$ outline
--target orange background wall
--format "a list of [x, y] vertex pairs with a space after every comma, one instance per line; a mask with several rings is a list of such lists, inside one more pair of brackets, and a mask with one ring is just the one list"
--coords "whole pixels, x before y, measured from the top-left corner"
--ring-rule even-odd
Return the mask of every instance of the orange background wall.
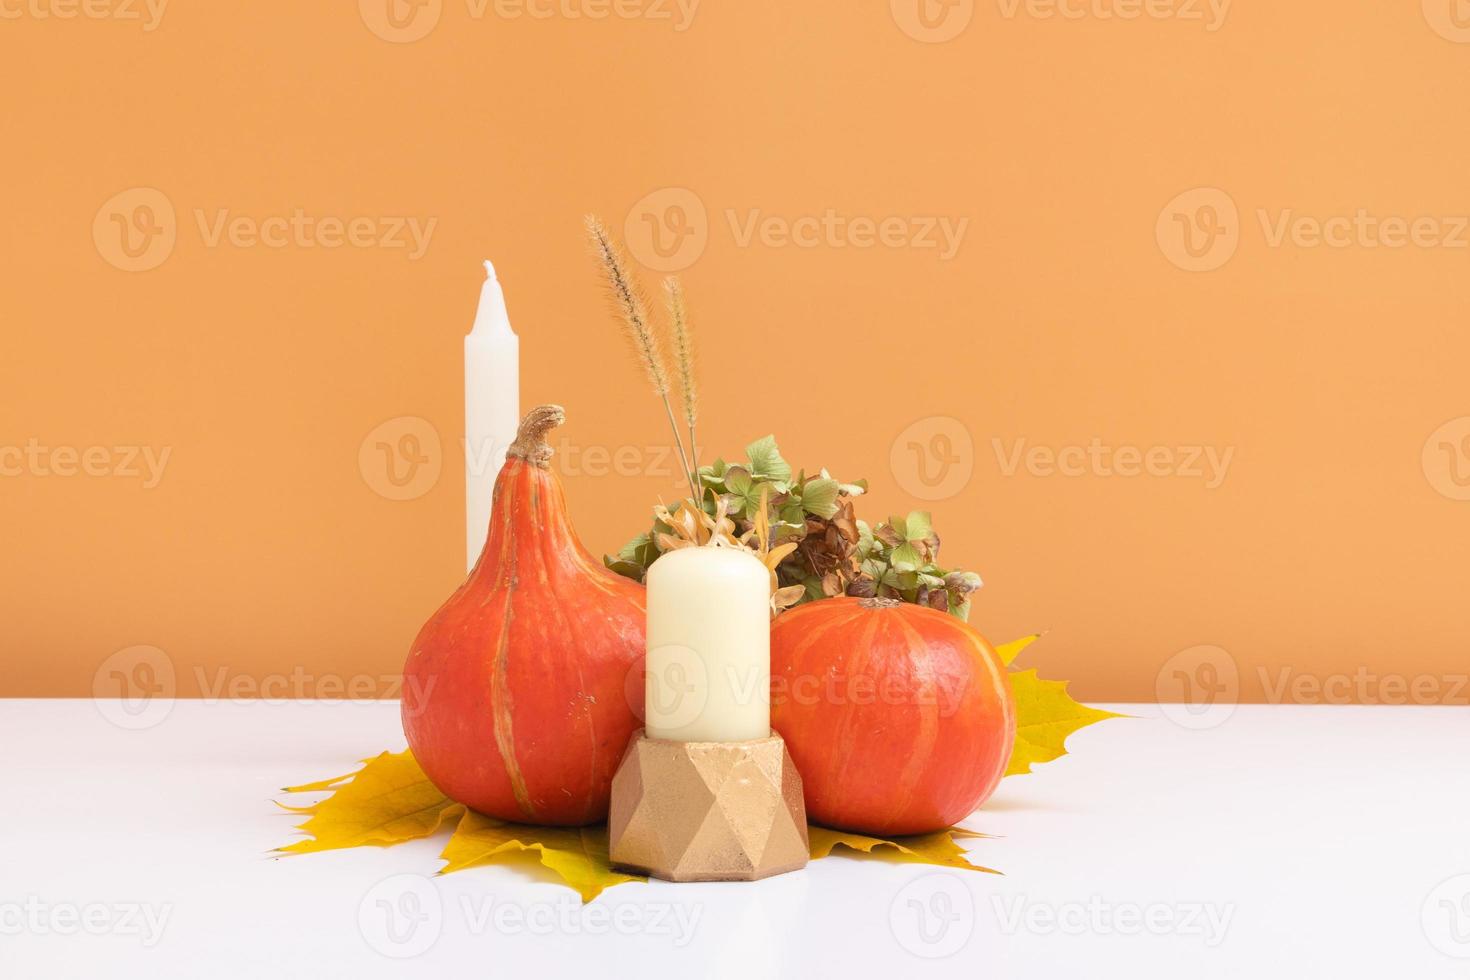
[[[165, 650], [185, 696], [229, 678], [240, 694], [265, 678], [391, 676], [416, 630], [462, 575], [461, 339], [473, 316], [483, 257], [497, 263], [523, 343], [523, 403], [563, 402], [580, 464], [562, 466], [574, 519], [593, 551], [611, 550], [644, 525], [651, 503], [672, 491], [661, 409], [638, 381], [605, 309], [579, 227], [586, 211], [634, 232], [634, 252], [657, 264], [646, 230], [687, 228], [676, 254], [703, 334], [704, 445], [725, 455], [772, 431], [793, 463], [873, 482], [865, 516], [931, 507], [948, 557], [985, 575], [974, 621], [996, 641], [1049, 629], [1026, 659], [1094, 700], [1180, 695], [1164, 662], [1201, 644], [1228, 652], [1244, 699], [1262, 699], [1280, 674], [1449, 676], [1464, 672], [1470, 632], [1464, 604], [1470, 537], [1470, 294], [1468, 40], [1447, 3], [1233, 2], [1222, 13], [1201, 0], [1072, 0], [1064, 17], [1042, 2], [929, 3], [925, 22], [908, 1], [700, 2], [689, 21], [670, 0], [557, 0], [560, 6], [433, 0], [388, 22], [385, 4], [170, 3], [151, 31], [141, 2], [66, 19], [67, 0], [5, 0], [0, 28], [4, 131], [0, 236], [0, 445], [48, 452], [0, 477], [1, 695], [86, 695], [111, 654], [141, 643]], [[371, 239], [394, 217], [435, 222], [424, 253], [288, 235], [281, 247], [211, 236], [222, 212], [257, 223], [300, 210], [308, 218], [368, 218]], [[363, 443], [380, 422], [420, 418], [443, 442], [415, 499], [391, 501]], [[1200, 447], [1231, 456], [1221, 481], [1193, 475], [1187, 448], [1131, 478], [1084, 459], [1072, 476], [1010, 457], [1015, 449], [1085, 447]], [[898, 220], [876, 244], [846, 224], [793, 244], [780, 231], [826, 215]], [[171, 453], [156, 487], [128, 473], [122, 445]], [[612, 475], [591, 448], [637, 447], [636, 476]], [[946, 221], [964, 230], [952, 255], [919, 232]], [[51, 473], [91, 446], [93, 475]], [[122, 252], [119, 221], [135, 220], [136, 260]]]

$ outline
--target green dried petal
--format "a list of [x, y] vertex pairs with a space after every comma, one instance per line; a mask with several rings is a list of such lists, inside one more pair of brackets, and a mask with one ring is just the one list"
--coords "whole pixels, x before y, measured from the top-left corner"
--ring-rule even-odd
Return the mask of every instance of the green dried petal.
[[748, 445], [746, 451], [752, 473], [756, 475], [789, 482], [792, 476], [792, 468], [781, 456], [773, 435], [768, 435]]
[[912, 542], [925, 540], [933, 533], [931, 514], [925, 511], [911, 511], [905, 520], [902, 532], [906, 540]]
[[837, 503], [839, 491], [837, 482], [828, 478], [815, 478], [805, 483], [802, 489], [801, 502], [805, 511], [826, 519], [832, 518], [838, 511]]
[[924, 564], [924, 559], [913, 545], [907, 541], [892, 550], [891, 561], [895, 569], [902, 572], [914, 572]]

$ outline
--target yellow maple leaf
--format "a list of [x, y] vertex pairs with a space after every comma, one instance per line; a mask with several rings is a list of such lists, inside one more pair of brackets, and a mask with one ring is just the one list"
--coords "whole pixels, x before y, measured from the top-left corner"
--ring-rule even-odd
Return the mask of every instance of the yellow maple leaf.
[[1040, 638], [1043, 635], [1039, 633], [1026, 636], [1016, 640], [994, 647], [1003, 665], [1009, 666], [1024, 649]]
[[[355, 776], [356, 772], [317, 781], [283, 788], [283, 792], [296, 793], [316, 792], [331, 789]], [[373, 759], [363, 760], [364, 764], [372, 763]]]
[[1066, 692], [1067, 682], [1041, 679], [1033, 668], [1023, 671], [1012, 671], [1009, 675], [1016, 706], [1017, 724], [1014, 747], [1005, 775], [1030, 773], [1032, 764], [1051, 761], [1066, 754], [1065, 741], [1070, 734], [1090, 724], [1120, 715], [1078, 703]]
[[355, 773], [285, 788], [286, 793], [333, 791], [330, 797], [305, 807], [282, 807], [310, 816], [299, 828], [313, 836], [278, 849], [285, 852], [304, 853], [361, 846], [387, 846], [431, 836], [446, 826], [455, 830], [441, 856], [447, 863], [439, 873], [447, 873], [531, 853], [580, 893], [585, 903], [609, 886], [643, 878], [614, 871], [609, 864], [606, 826], [575, 829], [513, 825], [479, 814], [451, 801], [431, 783], [409, 751], [395, 753], [383, 752]]
[[584, 828], [538, 827], [507, 823], [469, 810], [440, 856], [448, 863], [439, 872], [445, 874], [494, 862], [516, 854], [534, 854], [544, 866], [553, 871], [580, 894], [584, 903], [590, 901], [606, 888], [626, 882], [647, 880], [643, 877], [612, 870], [609, 857], [606, 825]]
[[885, 860], [901, 863], [922, 863], [999, 874], [996, 870], [971, 863], [956, 839], [984, 838], [988, 835], [956, 827], [930, 834], [881, 838], [809, 825], [810, 856], [814, 860], [829, 856], [836, 847], [843, 847]]
[[283, 807], [294, 812], [309, 814], [309, 819], [298, 828], [312, 835], [311, 839], [297, 841], [278, 850], [297, 854], [360, 846], [390, 846], [409, 840], [427, 837], [465, 812], [465, 807], [450, 800], [431, 783], [407, 750], [399, 753], [383, 752], [353, 774], [287, 788], [286, 792], [307, 792], [334, 789], [330, 797], [305, 807]]

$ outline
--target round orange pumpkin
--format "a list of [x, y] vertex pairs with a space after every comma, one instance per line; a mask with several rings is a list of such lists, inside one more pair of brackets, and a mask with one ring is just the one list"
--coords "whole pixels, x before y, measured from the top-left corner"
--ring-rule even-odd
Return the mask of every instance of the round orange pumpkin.
[[562, 489], [549, 464], [552, 453], [544, 435], [565, 418], [558, 406], [540, 406], [525, 417], [496, 482], [487, 544], [469, 577], [422, 628], [405, 663], [402, 718], [410, 749], [432, 782], [449, 797], [483, 813], [506, 820], [545, 825], [575, 826], [599, 822], [608, 814], [611, 779], [634, 730], [641, 727], [642, 687], [633, 690], [625, 683], [645, 654], [644, 587], [607, 569], [582, 547], [569, 521]]
[[805, 604], [779, 616], [772, 627], [772, 725], [783, 737], [802, 776], [808, 815], [815, 824], [876, 835], [916, 834], [941, 830], [964, 818], [989, 797], [1005, 772], [1014, 740], [1014, 701], [1004, 667], [991, 645], [968, 623], [930, 608], [883, 598], [838, 597]]

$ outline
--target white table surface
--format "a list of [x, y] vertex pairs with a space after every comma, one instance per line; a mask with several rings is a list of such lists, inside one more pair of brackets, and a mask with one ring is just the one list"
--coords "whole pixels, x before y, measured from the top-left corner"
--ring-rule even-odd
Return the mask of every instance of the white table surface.
[[1463, 708], [1242, 706], [1216, 727], [1193, 731], [1175, 724], [1157, 706], [1121, 706], [1137, 719], [1109, 721], [1074, 735], [1069, 757], [1009, 780], [967, 825], [1003, 837], [971, 843], [978, 861], [1004, 871], [1004, 877], [848, 858], [823, 859], [801, 872], [753, 884], [628, 884], [609, 890], [586, 912], [570, 890], [522, 868], [484, 867], [435, 879], [442, 839], [277, 859], [269, 850], [293, 839], [295, 818], [275, 809], [276, 787], [349, 771], [357, 759], [403, 745], [395, 703], [176, 703], [161, 722], [140, 732], [117, 728], [92, 701], [0, 701], [0, 978], [446, 977], [948, 977], [1470, 977], [1470, 712]]

